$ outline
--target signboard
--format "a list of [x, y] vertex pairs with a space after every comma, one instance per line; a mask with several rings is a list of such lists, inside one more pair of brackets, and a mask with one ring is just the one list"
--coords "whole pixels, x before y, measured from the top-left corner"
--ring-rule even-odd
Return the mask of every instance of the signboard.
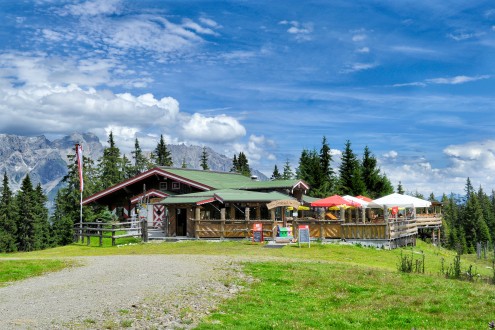
[[263, 233], [262, 224], [260, 223], [255, 223], [253, 226], [253, 237], [252, 241], [255, 242], [263, 242], [264, 238], [263, 237]]
[[274, 208], [277, 207], [287, 207], [289, 206], [297, 208], [301, 205], [300, 204], [297, 200], [276, 200], [278, 201], [274, 201], [267, 204], [267, 207], [269, 210]]
[[298, 242], [299, 248], [301, 243], [307, 243], [309, 248], [310, 246], [310, 242], [309, 225], [299, 225], [298, 230]]

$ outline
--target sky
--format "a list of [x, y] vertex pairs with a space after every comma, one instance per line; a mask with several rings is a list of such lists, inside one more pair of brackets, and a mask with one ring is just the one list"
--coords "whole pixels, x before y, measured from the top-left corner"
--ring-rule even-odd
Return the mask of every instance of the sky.
[[366, 145], [377, 159], [381, 170], [396, 188], [399, 182], [407, 192], [424, 194], [463, 193], [468, 176], [475, 189], [482, 187], [489, 195], [495, 187], [495, 89], [495, 3], [489, 1], [393, 0], [274, 1], [64, 0], [3, 0], [0, 5], [0, 133], [55, 138], [75, 132], [94, 132], [106, 146], [110, 130], [123, 153], [130, 152], [137, 137], [143, 150], [154, 150], [162, 133], [167, 143], [207, 146], [230, 157], [244, 151], [251, 166], [270, 176], [276, 164], [281, 170], [286, 162], [295, 170], [302, 150], [319, 150], [324, 136], [331, 147], [336, 171], [346, 140], [360, 159]]

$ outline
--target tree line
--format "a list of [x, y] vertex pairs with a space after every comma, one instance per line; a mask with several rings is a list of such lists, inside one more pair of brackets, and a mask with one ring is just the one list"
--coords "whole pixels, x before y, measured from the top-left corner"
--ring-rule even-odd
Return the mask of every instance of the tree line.
[[444, 194], [442, 198], [443, 206], [443, 222], [442, 227], [443, 231], [442, 240], [443, 245], [460, 253], [475, 253], [477, 243], [481, 243], [486, 246], [492, 247], [491, 243], [495, 242], [495, 191], [492, 190], [491, 195], [487, 195], [481, 186], [476, 192], [471, 183], [469, 177], [466, 182], [464, 197], [452, 194], [448, 196]]
[[[76, 158], [73, 153], [69, 158], [68, 173], [62, 180], [64, 187], [59, 190], [55, 198], [53, 211], [50, 217], [46, 206], [47, 198], [44, 194], [40, 185], [33, 187], [29, 175], [25, 177], [20, 190], [15, 194], [10, 190], [7, 175], [4, 176], [0, 199], [0, 252], [28, 251], [72, 243], [74, 224], [79, 219], [80, 205], [79, 179]], [[323, 137], [320, 150], [302, 149], [297, 168], [293, 171], [287, 159], [281, 172], [275, 164], [271, 180], [302, 179], [310, 185], [310, 196], [322, 198], [335, 194], [356, 196], [363, 195], [374, 199], [392, 193], [394, 189], [390, 181], [378, 166], [377, 160], [368, 147], [364, 147], [363, 157], [359, 159], [352, 149], [350, 140], [346, 142], [338, 169], [332, 166], [333, 159], [326, 137]], [[495, 195], [493, 191], [491, 196], [486, 195], [480, 187], [476, 193], [468, 180], [466, 187], [466, 195], [462, 198], [443, 195], [443, 227], [442, 242], [445, 247], [459, 250], [463, 253], [474, 252], [477, 242], [489, 243], [495, 241]], [[137, 138], [130, 158], [122, 154], [115, 142], [111, 131], [102, 156], [96, 163], [89, 157], [83, 156], [84, 198], [134, 176], [155, 166], [173, 166], [171, 155], [162, 136], [156, 147], [147, 158], [141, 149]], [[83, 220], [90, 221], [98, 218], [110, 220], [113, 215], [105, 208], [97, 206], [83, 207]], [[234, 156], [231, 170], [250, 177], [251, 171], [246, 155], [241, 152]], [[208, 170], [208, 155], [204, 146], [200, 165], [204, 170]], [[404, 189], [399, 181], [397, 192], [404, 193]], [[425, 198], [416, 192], [413, 196]], [[434, 200], [432, 193], [428, 199]], [[180, 165], [186, 168], [185, 161]]]
[[385, 174], [381, 172], [376, 159], [367, 146], [365, 147], [362, 159], [359, 159], [351, 147], [351, 142], [347, 139], [342, 156], [341, 163], [336, 171], [332, 166], [333, 158], [326, 138], [324, 135], [320, 151], [306, 149], [302, 150], [295, 173], [292, 170], [288, 161], [284, 165], [282, 174], [279, 171], [277, 165], [275, 165], [271, 179], [276, 180], [284, 180], [296, 178], [303, 180], [311, 187], [309, 195], [315, 197], [324, 198], [335, 194], [357, 196], [362, 195], [374, 199], [392, 193], [394, 190], [392, 184]]

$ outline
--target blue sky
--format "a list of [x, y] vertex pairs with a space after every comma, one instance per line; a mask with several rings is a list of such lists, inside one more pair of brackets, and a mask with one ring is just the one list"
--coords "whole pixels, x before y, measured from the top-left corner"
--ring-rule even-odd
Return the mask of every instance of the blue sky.
[[152, 150], [163, 133], [167, 142], [206, 145], [230, 157], [244, 151], [251, 165], [269, 176], [275, 164], [282, 168], [287, 159], [295, 170], [302, 149], [321, 148], [322, 137], [326, 136], [338, 168], [340, 153], [347, 139], [360, 158], [365, 145], [370, 148], [395, 188], [400, 180], [406, 191], [437, 194], [463, 191], [467, 176], [474, 185], [490, 192], [495, 186], [495, 158], [494, 113], [495, 4], [485, 1], [153, 1], [108, 0], [104, 1], [6, 0], [0, 6], [0, 133], [56, 137], [76, 131], [92, 131], [105, 143], [109, 130], [113, 131], [119, 147], [128, 153], [138, 136], [142, 149]]

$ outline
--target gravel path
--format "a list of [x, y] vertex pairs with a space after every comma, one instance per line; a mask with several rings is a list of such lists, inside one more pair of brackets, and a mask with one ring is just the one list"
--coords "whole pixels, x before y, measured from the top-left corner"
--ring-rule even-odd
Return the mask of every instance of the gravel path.
[[222, 300], [235, 294], [242, 288], [237, 285], [243, 276], [237, 263], [226, 257], [187, 255], [147, 255], [145, 256], [126, 256], [84, 257], [78, 258], [84, 265], [14, 283], [6, 287], [0, 288], [0, 329], [117, 329], [121, 328], [136, 329], [186, 329], [194, 327], [200, 318], [204, 316]]

